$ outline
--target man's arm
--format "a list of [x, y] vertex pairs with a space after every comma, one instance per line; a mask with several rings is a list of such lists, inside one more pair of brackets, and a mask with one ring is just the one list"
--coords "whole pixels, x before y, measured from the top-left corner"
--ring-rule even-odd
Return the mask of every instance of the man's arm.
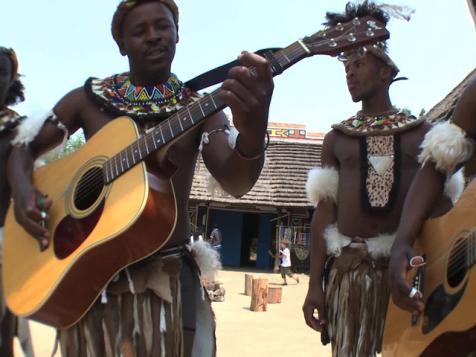
[[[408, 297], [412, 287], [406, 281], [406, 273], [410, 269], [409, 260], [416, 254], [412, 247], [419, 234], [424, 222], [429, 216], [433, 207], [441, 196], [444, 189], [445, 174], [438, 170], [434, 161], [428, 160], [417, 173], [410, 188], [406, 198], [395, 242], [393, 246], [389, 268], [389, 275], [393, 300], [396, 305], [408, 311], [423, 311], [422, 294], [418, 293], [412, 298]], [[476, 138], [476, 80], [473, 80], [465, 90], [458, 101], [451, 121], [460, 128], [464, 130], [469, 138]], [[453, 162], [454, 166], [463, 164], [463, 162]], [[441, 146], [449, 145], [446, 141], [442, 141]]]
[[[39, 241], [42, 248], [48, 247], [48, 231], [40, 224], [43, 219], [40, 212], [48, 210], [52, 202], [48, 199], [43, 199], [43, 195], [33, 185], [32, 180], [34, 160], [43, 153], [58, 145], [64, 138], [65, 132], [52, 122], [46, 121], [36, 136], [31, 142], [20, 145], [14, 146], [9, 157], [8, 168], [7, 172], [10, 185], [12, 189], [12, 194], [15, 216], [18, 222], [29, 233]], [[84, 91], [80, 88], [69, 93], [60, 101], [54, 109], [59, 121], [65, 126], [69, 133], [76, 131], [79, 127], [79, 109], [82, 105], [78, 105], [85, 95]], [[29, 125], [28, 118], [24, 125]]]
[[[239, 133], [235, 143], [235, 147], [231, 148], [229, 144], [229, 137], [221, 131], [210, 135], [209, 144], [204, 145], [202, 153], [204, 161], [208, 169], [225, 191], [236, 197], [246, 194], [253, 186], [259, 177], [264, 161], [265, 139], [266, 135], [269, 107], [273, 90], [272, 74], [266, 59], [252, 53], [244, 52], [239, 57], [242, 66], [233, 67], [229, 73], [229, 78], [223, 82], [220, 96], [224, 103], [229, 106], [232, 112], [234, 126]], [[210, 133], [217, 129], [224, 129], [227, 122], [225, 116], [221, 113], [208, 120], [204, 126], [203, 131]], [[255, 67], [255, 75], [250, 69]]]
[[[326, 227], [336, 222], [337, 212], [337, 204], [335, 199], [329, 194], [326, 198], [320, 199], [312, 217], [311, 228], [310, 267], [310, 277], [308, 291], [303, 307], [304, 318], [308, 326], [320, 332], [327, 322], [327, 316], [325, 308], [325, 299], [322, 285], [323, 281], [324, 269], [327, 258], [326, 243], [324, 234]], [[336, 138], [336, 133], [332, 131], [326, 135], [324, 140], [321, 161], [323, 168], [338, 170], [338, 162], [334, 155], [334, 150]], [[314, 318], [314, 312], [317, 308], [319, 319]], [[337, 190], [337, 186], [329, 189]], [[327, 189], [323, 187], [320, 189]]]

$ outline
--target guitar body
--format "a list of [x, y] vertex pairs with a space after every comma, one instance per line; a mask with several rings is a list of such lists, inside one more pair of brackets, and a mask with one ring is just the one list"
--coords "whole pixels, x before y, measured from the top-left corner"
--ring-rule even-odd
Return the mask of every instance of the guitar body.
[[65, 328], [75, 323], [84, 315], [110, 280], [123, 268], [154, 253], [164, 245], [172, 233], [176, 222], [176, 204], [172, 185], [169, 179], [154, 176], [148, 173], [144, 163], [137, 164], [109, 184], [103, 184], [100, 170], [106, 160], [138, 139], [139, 133], [133, 121], [126, 117], [113, 120], [93, 136], [81, 149], [66, 157], [36, 170], [33, 179], [35, 186], [54, 201], [49, 213], [48, 228], [50, 235], [50, 246], [40, 253], [39, 244], [16, 222], [11, 206], [7, 215], [4, 232], [3, 279], [7, 305], [14, 314], [31, 318], [56, 327]]
[[[426, 221], [415, 248], [424, 256], [427, 264], [409, 276], [409, 282], [413, 284], [417, 275], [424, 298], [425, 309], [419, 318], [412, 318], [410, 313], [397, 307], [390, 301], [386, 319], [383, 352], [383, 356], [449, 356], [465, 356], [476, 348], [476, 276], [474, 262], [476, 254], [476, 181], [472, 181], [452, 210], [443, 216]], [[447, 347], [451, 351], [443, 351]]]

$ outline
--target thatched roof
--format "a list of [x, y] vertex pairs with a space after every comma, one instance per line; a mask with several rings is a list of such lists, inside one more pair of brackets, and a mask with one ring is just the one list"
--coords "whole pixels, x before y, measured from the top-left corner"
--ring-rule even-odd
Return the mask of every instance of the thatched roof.
[[214, 196], [210, 195], [209, 184], [210, 175], [201, 159], [197, 164], [191, 192], [190, 199], [204, 202], [220, 202], [229, 204], [252, 205], [276, 207], [311, 207], [311, 204], [307, 201], [304, 187], [309, 169], [320, 164], [320, 157], [322, 145], [320, 141], [305, 140], [292, 142], [288, 140], [276, 141], [272, 139], [266, 153], [266, 161], [260, 177], [251, 191], [239, 199], [215, 191]]
[[449, 119], [453, 113], [456, 103], [460, 96], [463, 91], [469, 83], [473, 77], [476, 78], [476, 69], [475, 69], [457, 86], [442, 100], [433, 107], [429, 112], [425, 114], [425, 118], [431, 122], [436, 122], [445, 121]]

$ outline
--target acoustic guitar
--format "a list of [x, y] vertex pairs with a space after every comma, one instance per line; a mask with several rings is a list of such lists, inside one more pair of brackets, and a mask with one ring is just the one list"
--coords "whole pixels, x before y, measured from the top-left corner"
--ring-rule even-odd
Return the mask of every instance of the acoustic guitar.
[[[48, 228], [51, 239], [50, 247], [41, 253], [37, 242], [16, 223], [11, 207], [8, 213], [4, 230], [3, 282], [7, 305], [15, 315], [24, 316], [60, 328], [68, 327], [80, 319], [87, 311], [110, 280], [121, 270], [129, 265], [155, 253], [166, 243], [174, 230], [176, 222], [176, 206], [173, 188], [169, 179], [148, 173], [144, 160], [155, 151], [165, 150], [167, 145], [179, 139], [182, 134], [225, 107], [219, 96], [218, 89], [185, 107], [141, 136], [134, 122], [126, 117], [117, 118], [101, 129], [80, 149], [67, 157], [47, 165], [35, 171], [33, 177], [34, 185], [54, 201], [49, 213]], [[365, 17], [321, 31], [267, 56], [275, 76], [302, 59], [316, 54], [337, 55], [345, 50], [386, 39], [390, 35], [382, 24], [369, 17]]]
[[[462, 352], [465, 347], [476, 351], [475, 339], [470, 339], [467, 332], [476, 327], [476, 275], [475, 271], [476, 251], [476, 180], [473, 180], [453, 209], [439, 218], [428, 220], [424, 225], [420, 236], [415, 247], [425, 258], [427, 264], [408, 274], [409, 282], [424, 294], [424, 312], [419, 316], [414, 316], [410, 313], [399, 308], [390, 301], [386, 318], [383, 345], [383, 356], [407, 357], [416, 356], [437, 356], [441, 355], [454, 356], [466, 355], [470, 352]], [[458, 341], [458, 346], [452, 345], [452, 353], [443, 352], [443, 348], [448, 347], [451, 341]]]

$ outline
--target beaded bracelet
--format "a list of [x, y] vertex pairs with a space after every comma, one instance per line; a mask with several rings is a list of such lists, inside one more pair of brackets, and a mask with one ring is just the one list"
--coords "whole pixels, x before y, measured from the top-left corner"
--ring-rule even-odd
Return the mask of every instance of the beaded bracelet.
[[202, 153], [204, 145], [206, 145], [210, 143], [209, 137], [213, 134], [222, 132], [228, 135], [228, 144], [231, 149], [235, 151], [240, 158], [248, 161], [255, 160], [263, 156], [265, 152], [269, 145], [270, 139], [269, 133], [266, 130], [266, 142], [264, 147], [262, 151], [256, 155], [249, 157], [243, 154], [238, 148], [237, 141], [239, 134], [238, 130], [232, 126], [231, 128], [225, 125], [225, 129], [219, 128], [213, 130], [209, 132], [203, 132], [199, 146], [198, 150]]
[[269, 145], [270, 139], [269, 133], [266, 130], [266, 142], [262, 151], [255, 155], [250, 157], [243, 154], [240, 150], [238, 146], [238, 135], [237, 135], [233, 149], [241, 159], [249, 161], [255, 160], [261, 158], [265, 153]]

